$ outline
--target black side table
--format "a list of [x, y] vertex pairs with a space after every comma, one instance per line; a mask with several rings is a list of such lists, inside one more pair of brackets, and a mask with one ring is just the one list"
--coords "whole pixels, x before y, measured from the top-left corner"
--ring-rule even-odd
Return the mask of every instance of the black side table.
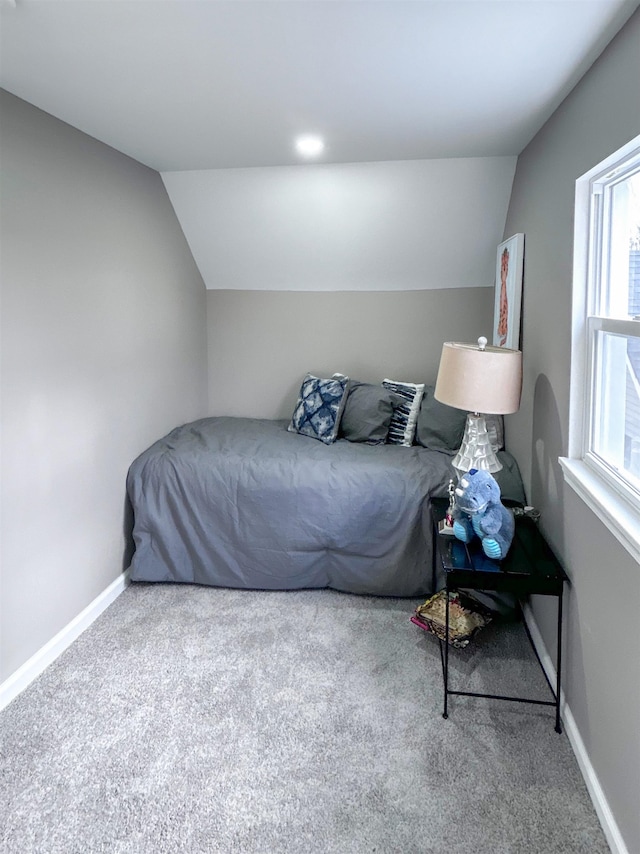
[[562, 636], [562, 609], [563, 589], [567, 576], [533, 520], [525, 516], [516, 517], [515, 536], [507, 556], [501, 562], [486, 558], [478, 538], [466, 545], [451, 535], [438, 534], [438, 522], [444, 518], [448, 505], [447, 499], [433, 499], [431, 503], [433, 519], [434, 552], [433, 575], [433, 588], [435, 592], [438, 570], [444, 574], [446, 595], [446, 637], [449, 638], [449, 592], [456, 590], [481, 590], [513, 593], [519, 598], [532, 594], [548, 595], [557, 597], [556, 687], [552, 686], [543, 668], [526, 623], [525, 630], [553, 697], [553, 701], [452, 690], [449, 686], [449, 643], [440, 642], [444, 685], [444, 718], [448, 718], [448, 699], [450, 695], [481, 697], [542, 705], [556, 706], [555, 731], [561, 733], [560, 712]]

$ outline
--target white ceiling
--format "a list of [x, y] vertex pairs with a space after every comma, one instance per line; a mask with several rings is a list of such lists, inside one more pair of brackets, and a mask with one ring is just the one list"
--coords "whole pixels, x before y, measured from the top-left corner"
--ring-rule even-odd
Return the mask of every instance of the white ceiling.
[[443, 0], [349, 0], [230, 0], [1, 0], [0, 84], [7, 90], [159, 171], [293, 164], [298, 161], [291, 144], [296, 133], [315, 132], [326, 137], [325, 163], [518, 154], [638, 6], [637, 0]]

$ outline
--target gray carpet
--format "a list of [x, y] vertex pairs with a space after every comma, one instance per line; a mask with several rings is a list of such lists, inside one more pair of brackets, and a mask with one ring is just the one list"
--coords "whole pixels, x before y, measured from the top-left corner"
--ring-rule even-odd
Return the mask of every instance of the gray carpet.
[[[90, 852], [238, 852], [274, 854], [387, 852], [529, 854], [609, 851], [566, 737], [554, 733], [552, 708], [454, 697], [449, 721], [441, 718], [442, 690], [438, 643], [408, 621], [416, 602], [353, 596], [326, 591], [271, 593], [221, 590], [186, 586], [132, 585], [52, 666], [2, 713], [2, 851], [20, 854], [86, 854]], [[520, 625], [489, 626], [467, 650], [451, 653], [455, 687], [540, 694], [546, 687]]]

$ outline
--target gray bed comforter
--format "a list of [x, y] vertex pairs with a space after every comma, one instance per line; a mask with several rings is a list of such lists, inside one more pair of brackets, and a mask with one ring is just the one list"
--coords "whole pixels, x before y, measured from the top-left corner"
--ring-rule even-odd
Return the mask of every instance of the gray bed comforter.
[[431, 525], [429, 497], [445, 495], [452, 472], [450, 456], [415, 446], [411, 448], [389, 445], [372, 446], [340, 440], [331, 445], [286, 431], [287, 422], [244, 418], [211, 417], [178, 427], [139, 456], [130, 468], [126, 485], [133, 509], [135, 551], [131, 566], [132, 581], [187, 582], [226, 587], [277, 590], [328, 587], [354, 593], [394, 596], [418, 596], [431, 592]]

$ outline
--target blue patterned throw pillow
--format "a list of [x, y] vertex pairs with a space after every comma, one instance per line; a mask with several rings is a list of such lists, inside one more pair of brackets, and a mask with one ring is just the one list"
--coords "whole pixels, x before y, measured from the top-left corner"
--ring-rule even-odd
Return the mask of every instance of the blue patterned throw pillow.
[[308, 373], [302, 383], [299, 395], [288, 430], [317, 439], [326, 444], [332, 444], [337, 438], [340, 421], [346, 400], [349, 382], [349, 378], [341, 375], [327, 379], [320, 378]]

